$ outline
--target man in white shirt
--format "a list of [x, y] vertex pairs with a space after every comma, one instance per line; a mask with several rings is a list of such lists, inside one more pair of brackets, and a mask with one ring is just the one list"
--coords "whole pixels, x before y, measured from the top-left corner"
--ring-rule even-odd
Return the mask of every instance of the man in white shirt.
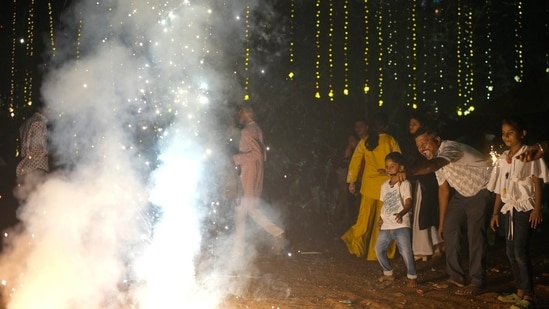
[[[476, 295], [482, 292], [486, 287], [486, 253], [487, 249], [486, 234], [486, 228], [490, 206], [493, 202], [493, 196], [486, 188], [492, 168], [491, 162], [478, 151], [470, 146], [454, 141], [443, 141], [437, 133], [426, 128], [420, 128], [415, 135], [415, 141], [419, 152], [429, 160], [420, 165], [413, 168], [405, 173], [411, 176], [435, 172], [439, 186], [439, 203], [440, 211], [439, 234], [444, 240], [445, 244], [447, 272], [449, 276], [448, 282], [459, 287], [455, 294], [462, 295]], [[461, 243], [465, 233], [467, 233], [469, 248], [469, 269], [468, 276], [472, 280], [469, 282], [461, 264], [460, 256], [462, 252]]]

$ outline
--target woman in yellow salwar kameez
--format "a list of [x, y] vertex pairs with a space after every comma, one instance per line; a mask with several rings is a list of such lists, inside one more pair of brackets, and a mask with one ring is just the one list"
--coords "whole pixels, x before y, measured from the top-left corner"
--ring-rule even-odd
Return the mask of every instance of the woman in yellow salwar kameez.
[[[349, 164], [347, 179], [347, 183], [349, 183], [349, 191], [354, 194], [355, 188], [355, 183], [359, 177], [362, 161], [364, 158], [364, 166], [360, 191], [362, 197], [358, 216], [356, 222], [341, 238], [345, 243], [350, 253], [360, 257], [366, 257], [367, 260], [377, 260], [375, 250], [375, 246], [379, 229], [378, 222], [382, 205], [380, 198], [380, 191], [382, 183], [388, 179], [385, 170], [385, 156], [392, 151], [401, 152], [400, 148], [395, 138], [386, 133], [388, 128], [388, 121], [386, 116], [382, 114], [376, 114], [368, 137], [361, 139], [356, 148]], [[388, 249], [388, 257], [393, 258], [395, 254], [396, 248], [394, 241]]]

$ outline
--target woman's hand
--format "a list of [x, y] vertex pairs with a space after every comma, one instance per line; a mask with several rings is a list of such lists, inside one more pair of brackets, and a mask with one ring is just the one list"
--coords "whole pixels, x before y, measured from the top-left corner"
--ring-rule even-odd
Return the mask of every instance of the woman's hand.
[[355, 182], [351, 182], [353, 183], [349, 183], [348, 189], [351, 194], [355, 194], [356, 193], [356, 189]]

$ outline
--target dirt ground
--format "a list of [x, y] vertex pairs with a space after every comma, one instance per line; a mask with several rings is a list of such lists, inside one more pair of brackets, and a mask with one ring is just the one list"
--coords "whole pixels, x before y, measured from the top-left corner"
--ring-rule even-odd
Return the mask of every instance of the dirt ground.
[[[419, 288], [406, 288], [406, 271], [400, 255], [392, 260], [395, 271], [396, 280], [389, 284], [380, 284], [375, 281], [381, 274], [381, 269], [377, 261], [367, 261], [349, 254], [344, 244], [338, 237], [346, 229], [342, 226], [326, 228], [319, 225], [318, 229], [296, 230], [289, 236], [291, 243], [289, 255], [275, 256], [266, 251], [259, 255], [255, 263], [256, 270], [247, 277], [247, 289], [240, 294], [230, 296], [221, 307], [228, 308], [368, 308], [509, 308], [510, 304], [501, 303], [496, 299], [499, 294], [516, 291], [505, 254], [504, 238], [493, 235], [487, 259], [488, 291], [480, 295], [468, 297], [455, 295], [455, 287], [442, 288], [438, 286], [446, 280], [445, 261], [443, 256], [435, 257], [426, 261], [417, 261]], [[549, 246], [547, 242], [549, 232], [546, 222], [543, 228], [534, 233], [532, 245], [533, 268], [537, 301], [537, 308], [549, 308]]]

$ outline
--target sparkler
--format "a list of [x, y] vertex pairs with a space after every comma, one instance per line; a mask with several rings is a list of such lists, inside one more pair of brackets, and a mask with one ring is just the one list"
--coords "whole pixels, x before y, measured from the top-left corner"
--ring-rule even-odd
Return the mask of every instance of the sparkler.
[[494, 149], [494, 145], [491, 145], [489, 154], [492, 161], [492, 163], [494, 166], [499, 158], [500, 154]]

